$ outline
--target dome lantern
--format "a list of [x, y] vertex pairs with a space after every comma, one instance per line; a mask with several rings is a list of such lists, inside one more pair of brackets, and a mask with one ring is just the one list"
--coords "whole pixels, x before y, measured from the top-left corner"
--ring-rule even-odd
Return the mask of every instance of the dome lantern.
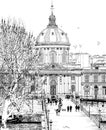
[[53, 8], [54, 10], [53, 5], [52, 3], [51, 8], [51, 15], [49, 17], [49, 22], [48, 27], [57, 27], [55, 20], [56, 22], [56, 18], [54, 14], [53, 13]]

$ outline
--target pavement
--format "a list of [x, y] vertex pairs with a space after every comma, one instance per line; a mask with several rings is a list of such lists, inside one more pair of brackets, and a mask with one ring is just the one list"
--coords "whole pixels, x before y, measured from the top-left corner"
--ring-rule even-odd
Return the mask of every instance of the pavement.
[[[92, 120], [88, 117], [81, 111], [77, 111], [76, 113], [75, 109], [75, 105], [71, 100], [65, 99], [64, 98], [63, 103], [62, 110], [59, 115], [56, 115], [56, 111], [55, 111], [58, 107], [58, 105], [52, 104], [54, 105], [49, 105], [47, 106], [50, 111], [49, 114], [49, 118], [50, 122], [52, 119], [52, 125], [51, 130], [100, 130]], [[70, 105], [72, 106], [72, 112], [67, 112], [67, 106]]]

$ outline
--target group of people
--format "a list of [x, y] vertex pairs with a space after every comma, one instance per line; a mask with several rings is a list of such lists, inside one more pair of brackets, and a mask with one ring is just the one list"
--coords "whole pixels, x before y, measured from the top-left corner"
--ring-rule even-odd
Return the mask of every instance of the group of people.
[[52, 100], [51, 98], [47, 98], [47, 103], [49, 104], [50, 102], [51, 105], [55, 103], [56, 106], [58, 102], [58, 99]]
[[67, 112], [71, 112], [72, 110], [72, 106], [67, 106]]
[[[51, 98], [47, 98], [47, 102], [49, 105], [49, 102], [51, 106], [53, 104], [58, 105], [58, 108], [56, 110], [56, 115], [59, 115], [62, 109], [62, 104], [63, 106], [62, 101], [63, 101], [62, 98], [57, 98], [54, 100]], [[75, 110], [76, 112], [80, 110], [80, 105], [78, 104], [75, 105]], [[67, 107], [67, 112], [72, 112], [72, 107], [73, 106], [69, 105]]]
[[80, 106], [76, 104], [75, 107], [76, 112], [80, 110]]
[[[75, 110], [76, 112], [80, 110], [80, 105], [76, 104], [75, 106]], [[67, 106], [67, 112], [71, 112], [72, 110], [72, 106]]]

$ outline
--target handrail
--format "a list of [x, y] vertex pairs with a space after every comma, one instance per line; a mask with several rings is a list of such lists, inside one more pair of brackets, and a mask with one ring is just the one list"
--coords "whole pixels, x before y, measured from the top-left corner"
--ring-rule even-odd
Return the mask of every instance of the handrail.
[[50, 130], [49, 125], [49, 117], [46, 105], [45, 97], [43, 100], [44, 108], [44, 110], [46, 118], [46, 119], [47, 128], [45, 129]]

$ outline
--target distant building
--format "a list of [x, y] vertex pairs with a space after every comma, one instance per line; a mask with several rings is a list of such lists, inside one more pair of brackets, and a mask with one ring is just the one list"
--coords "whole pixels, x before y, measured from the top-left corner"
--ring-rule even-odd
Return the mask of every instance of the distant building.
[[100, 98], [106, 98], [106, 64], [105, 60], [103, 56], [102, 57], [98, 56], [92, 56], [91, 58], [92, 62], [91, 63], [91, 67], [87, 68], [83, 68], [82, 72], [81, 81], [81, 93], [82, 91], [81, 95], [84, 97], [88, 97], [97, 99]]
[[70, 61], [71, 62], [75, 62], [75, 63], [80, 65], [81, 69], [82, 68], [90, 67], [91, 63], [90, 65], [91, 60], [90, 62], [90, 56], [91, 58], [90, 54], [86, 53], [70, 53], [70, 59], [69, 57]]
[[45, 85], [43, 86], [47, 95], [61, 95], [73, 93], [74, 95], [78, 92], [81, 85], [81, 68], [79, 63], [72, 61], [71, 63], [69, 60], [69, 55], [70, 45], [68, 37], [66, 33], [62, 30], [58, 28], [58, 26], [55, 21], [56, 21], [56, 18], [52, 10], [49, 19], [49, 23], [46, 28], [39, 34], [36, 40], [36, 44], [35, 48], [41, 52], [41, 55], [39, 59], [39, 70], [40, 76], [42, 76], [46, 77], [47, 80]]

